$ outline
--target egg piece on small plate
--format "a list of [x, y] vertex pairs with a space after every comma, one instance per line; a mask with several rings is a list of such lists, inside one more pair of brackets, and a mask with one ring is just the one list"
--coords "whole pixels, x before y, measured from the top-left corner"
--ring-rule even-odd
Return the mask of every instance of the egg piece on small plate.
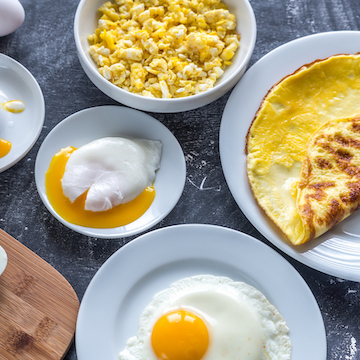
[[[129, 236], [145, 230], [162, 220], [176, 204], [182, 192], [185, 181], [185, 160], [181, 147], [170, 131], [162, 124], [150, 116], [139, 111], [118, 106], [100, 106], [77, 112], [59, 123], [48, 135], [39, 150], [35, 166], [35, 180], [39, 194], [48, 210], [61, 222], [73, 230], [89, 236], [108, 238]], [[125, 168], [127, 175], [121, 173]]]
[[191, 360], [240, 359], [256, 360], [281, 359], [285, 360], [291, 358], [291, 343], [289, 335], [289, 329], [280, 313], [266, 298], [262, 293], [253, 287], [243, 282], [236, 282], [229, 278], [210, 275], [199, 275], [181, 279], [175, 282], [168, 288], [156, 294], [150, 304], [146, 306], [140, 318], [137, 336], [129, 339], [124, 350], [120, 354], [120, 360], [174, 360], [187, 359]]
[[5, 171], [22, 159], [34, 145], [40, 134], [44, 122], [45, 112], [45, 105], [43, 95], [40, 87], [33, 75], [20, 63], [8, 56], [0, 53], [0, 172]]

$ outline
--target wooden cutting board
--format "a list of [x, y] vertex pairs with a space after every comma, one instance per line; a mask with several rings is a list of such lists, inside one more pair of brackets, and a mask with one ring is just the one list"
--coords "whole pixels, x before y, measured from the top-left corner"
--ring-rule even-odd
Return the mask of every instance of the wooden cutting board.
[[79, 303], [76, 293], [64, 277], [50, 265], [22, 244], [0, 229], [0, 244], [8, 254], [8, 263], [4, 272], [0, 277], [0, 360], [6, 360], [55, 360], [63, 359], [73, 340]]

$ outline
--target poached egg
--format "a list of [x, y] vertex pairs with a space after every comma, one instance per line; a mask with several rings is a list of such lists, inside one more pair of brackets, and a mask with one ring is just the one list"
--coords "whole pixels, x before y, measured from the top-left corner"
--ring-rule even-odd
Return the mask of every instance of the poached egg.
[[71, 223], [84, 226], [103, 228], [110, 228], [125, 225], [137, 219], [148, 209], [154, 199], [155, 193], [153, 185], [156, 170], [160, 167], [162, 145], [161, 141], [138, 139], [134, 140], [118, 137], [107, 137], [96, 140], [77, 149], [70, 147], [62, 149], [54, 157], [46, 174], [46, 190], [50, 202], [59, 215]]

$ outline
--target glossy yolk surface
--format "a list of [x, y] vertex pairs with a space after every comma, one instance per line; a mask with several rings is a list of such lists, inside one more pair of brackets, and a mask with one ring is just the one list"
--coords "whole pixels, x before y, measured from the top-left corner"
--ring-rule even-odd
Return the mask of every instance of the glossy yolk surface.
[[185, 310], [176, 310], [163, 315], [156, 323], [153, 329], [151, 340], [153, 349], [157, 357], [162, 360], [200, 360], [204, 355], [208, 347], [209, 341], [209, 337], [207, 327], [201, 318]]
[[80, 196], [72, 203], [63, 193], [61, 184], [61, 180], [65, 171], [65, 167], [71, 153], [76, 149], [72, 147], [68, 147], [61, 150], [53, 157], [48, 170], [45, 176], [45, 186], [48, 199], [56, 212], [65, 220], [73, 224], [95, 228], [112, 228], [125, 225], [131, 223], [144, 214], [154, 200], [155, 194], [155, 190], [153, 186], [147, 188], [136, 198], [128, 203], [119, 205], [109, 210], [101, 212], [94, 212], [85, 210], [84, 207], [86, 196], [86, 192]]
[[0, 139], [0, 158], [3, 157], [8, 154], [11, 148], [11, 143], [9, 141], [2, 139]]

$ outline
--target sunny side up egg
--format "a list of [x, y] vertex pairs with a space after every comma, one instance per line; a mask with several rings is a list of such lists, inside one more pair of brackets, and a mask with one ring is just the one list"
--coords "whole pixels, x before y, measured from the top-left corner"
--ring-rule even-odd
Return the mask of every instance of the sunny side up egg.
[[168, 288], [156, 294], [151, 302], [144, 310], [140, 318], [137, 336], [129, 338], [124, 349], [119, 356], [120, 360], [217, 360], [221, 359], [232, 360], [244, 359], [251, 360], [273, 360], [277, 359], [290, 360], [292, 347], [289, 335], [289, 329], [280, 313], [266, 298], [262, 293], [253, 287], [242, 282], [236, 282], [226, 277], [218, 277], [210, 275], [199, 275], [176, 281]]
[[96, 140], [77, 149], [70, 146], [59, 151], [53, 158], [45, 178], [45, 186], [48, 199], [56, 212], [67, 221], [73, 224], [95, 228], [112, 228], [128, 224], [140, 217], [149, 208], [155, 197], [155, 190], [153, 185], [156, 170], [160, 167], [162, 146], [161, 141], [137, 139], [132, 140], [119, 137], [109, 137]]

